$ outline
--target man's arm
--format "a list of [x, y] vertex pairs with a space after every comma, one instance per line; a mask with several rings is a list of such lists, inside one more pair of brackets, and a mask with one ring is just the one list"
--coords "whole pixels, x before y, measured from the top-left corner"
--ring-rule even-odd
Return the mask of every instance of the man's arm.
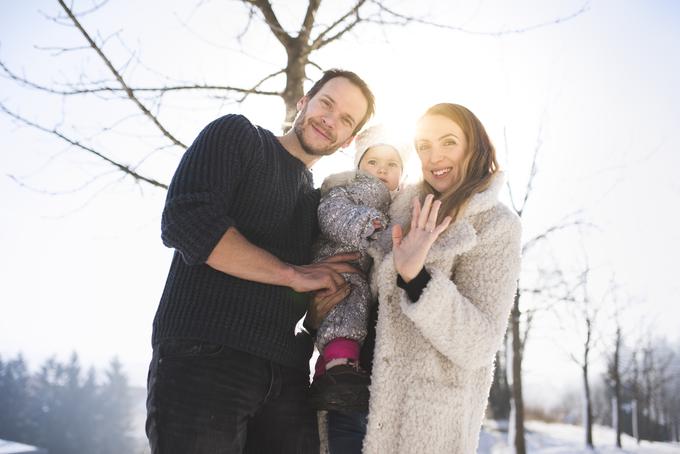
[[330, 257], [323, 261], [308, 265], [300, 266], [292, 265], [284, 262], [265, 250], [256, 246], [247, 240], [233, 225], [223, 235], [206, 260], [206, 264], [219, 271], [242, 279], [267, 284], [284, 286], [289, 287], [298, 292], [307, 292], [321, 290], [322, 292], [334, 293], [346, 282], [339, 272], [357, 272], [357, 270], [345, 262], [357, 259], [357, 254], [346, 254]]

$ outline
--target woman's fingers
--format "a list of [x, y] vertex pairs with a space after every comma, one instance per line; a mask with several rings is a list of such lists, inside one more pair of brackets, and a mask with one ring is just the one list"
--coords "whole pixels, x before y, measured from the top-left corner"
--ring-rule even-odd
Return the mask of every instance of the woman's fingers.
[[400, 246], [403, 236], [403, 232], [402, 228], [400, 224], [395, 224], [392, 229], [393, 248], [396, 248]]
[[435, 230], [439, 209], [441, 205], [441, 201], [437, 200], [432, 203], [432, 206], [430, 212], [425, 225], [425, 230], [430, 233], [433, 233]]
[[411, 230], [415, 230], [417, 227], [421, 209], [420, 204], [418, 197], [414, 197], [412, 201], [412, 206], [413, 206], [412, 210], [411, 223]]
[[443, 219], [442, 223], [437, 226], [436, 227], [434, 231], [437, 236], [441, 234], [450, 224], [452, 220], [452, 216], [447, 216]]
[[419, 216], [418, 220], [418, 224], [417, 224], [420, 229], [425, 229], [429, 216], [433, 201], [434, 197], [432, 194], [428, 194], [425, 199], [421, 210]]

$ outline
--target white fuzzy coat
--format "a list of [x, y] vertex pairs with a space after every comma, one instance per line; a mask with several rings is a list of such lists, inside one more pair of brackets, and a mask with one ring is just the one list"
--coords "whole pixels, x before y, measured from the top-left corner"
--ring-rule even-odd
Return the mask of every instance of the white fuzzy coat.
[[[521, 225], [517, 216], [498, 201], [498, 194], [503, 184], [503, 176], [498, 172], [487, 190], [472, 197], [463, 215], [440, 236], [429, 251], [425, 266], [432, 277], [418, 301], [412, 304], [404, 291], [396, 286], [397, 277], [391, 251], [383, 256], [377, 251], [373, 278], [379, 293], [379, 313], [373, 369], [367, 433], [363, 449], [364, 454], [417, 454], [435, 453], [471, 454], [475, 452], [492, 378], [494, 357], [501, 344], [514, 295], [520, 267], [520, 247]], [[405, 225], [410, 224], [411, 202], [419, 187], [405, 188], [389, 209], [391, 221]]]

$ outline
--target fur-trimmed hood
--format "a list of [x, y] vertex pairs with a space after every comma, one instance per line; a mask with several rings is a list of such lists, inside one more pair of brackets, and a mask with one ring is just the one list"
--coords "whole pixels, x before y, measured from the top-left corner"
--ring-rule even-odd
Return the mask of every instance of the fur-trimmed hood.
[[347, 186], [355, 181], [364, 179], [375, 180], [382, 184], [382, 182], [374, 176], [361, 170], [350, 170], [329, 175], [324, 180], [320, 188], [321, 197], [327, 195], [333, 187]]

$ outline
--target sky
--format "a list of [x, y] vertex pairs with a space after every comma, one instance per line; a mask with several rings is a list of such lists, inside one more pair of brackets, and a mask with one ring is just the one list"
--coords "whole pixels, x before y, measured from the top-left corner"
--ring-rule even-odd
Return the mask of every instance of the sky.
[[[431, 103], [460, 102], [477, 114], [492, 138], [516, 200], [522, 199], [535, 149], [539, 147], [536, 176], [523, 218], [524, 241], [567, 219], [579, 219], [585, 226], [563, 229], [525, 255], [521, 283], [534, 287], [538, 269], [558, 263], [568, 276], [582, 271], [586, 258], [591, 270], [589, 293], [595, 305], [601, 305], [598, 365], [612, 327], [612, 294], [623, 308], [621, 317], [631, 344], [650, 333], [678, 343], [680, 312], [677, 302], [676, 260], [680, 253], [680, 221], [677, 211], [680, 182], [675, 178], [680, 140], [675, 132], [680, 121], [680, 68], [677, 56], [680, 52], [680, 4], [673, 1], [552, 1], [419, 2], [418, 16], [467, 29], [463, 32], [414, 24], [404, 27], [363, 26], [312, 57], [321, 68], [342, 67], [354, 70], [367, 80], [379, 100], [375, 122], [391, 123], [407, 134], [416, 119]], [[44, 133], [21, 125], [0, 112], [0, 246], [5, 260], [0, 261], [0, 357], [7, 358], [22, 352], [33, 369], [52, 354], [63, 360], [76, 350], [84, 364], [102, 368], [116, 355], [124, 364], [134, 385], [144, 386], [150, 350], [151, 325], [173, 253], [160, 242], [160, 219], [165, 193], [122, 176], [105, 163]], [[82, 20], [130, 81], [140, 86], [183, 80], [248, 86], [282, 66], [286, 56], [260, 22], [254, 21], [240, 41], [236, 38], [245, 28], [247, 13], [239, 2], [130, 2], [113, 0]], [[183, 150], [171, 147], [128, 102], [103, 95], [95, 98], [53, 96], [23, 87], [0, 73], [0, 102], [10, 110], [48, 127], [58, 128], [164, 182], [169, 182]], [[59, 12], [58, 4], [44, 1], [0, 2], [0, 60], [17, 73], [47, 86], [67, 81], [111, 79], [101, 61], [89, 48], [62, 52], [58, 48], [84, 46], [78, 32], [48, 19]], [[563, 302], [535, 317], [525, 357], [525, 384], [535, 398], [555, 397], [578, 381], [579, 371], [568, 355], [577, 351], [581, 325], [569, 317], [577, 306]], [[194, 93], [164, 96], [160, 118], [184, 143], [190, 143], [204, 125], [223, 114], [237, 112], [278, 133], [284, 110], [280, 99], [251, 97], [241, 104]], [[322, 161], [312, 169], [318, 185], [329, 172], [351, 167], [351, 148]], [[284, 27], [291, 30], [300, 19], [302, 2], [274, 3]], [[476, 33], [521, 29], [569, 16], [586, 5], [584, 13], [558, 24], [498, 36]], [[323, 24], [352, 2], [341, 1], [322, 6], [318, 20]], [[397, 11], [414, 14], [410, 1], [390, 2]], [[525, 307], [544, 307], [545, 301], [526, 296]], [[76, 1], [76, 10], [88, 10], [92, 2]], [[418, 176], [417, 162], [413, 161], [408, 175]], [[279, 89], [282, 79], [274, 79], [267, 87]], [[309, 67], [309, 76], [319, 77], [319, 70]], [[607, 292], [615, 280], [617, 292]]]

